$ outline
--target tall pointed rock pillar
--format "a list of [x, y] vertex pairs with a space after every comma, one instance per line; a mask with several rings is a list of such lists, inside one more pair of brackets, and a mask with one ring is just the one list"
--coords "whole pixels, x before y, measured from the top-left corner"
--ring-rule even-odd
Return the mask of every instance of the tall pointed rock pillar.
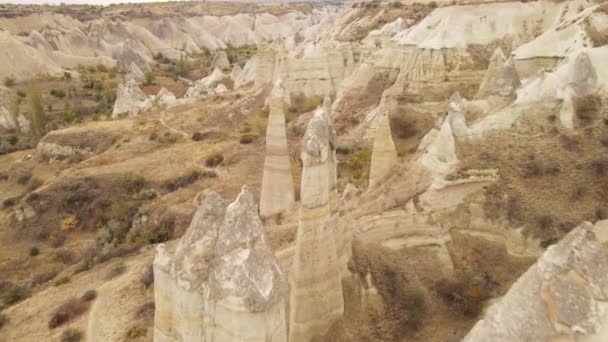
[[340, 271], [333, 228], [327, 224], [330, 217], [330, 188], [331, 180], [330, 161], [332, 157], [332, 148], [330, 142], [330, 130], [323, 108], [318, 108], [309, 124], [302, 142], [301, 156], [303, 163], [301, 190], [301, 204], [291, 289], [289, 342], [309, 342], [313, 336], [325, 334], [332, 324], [343, 315], [344, 306]]
[[287, 210], [294, 204], [295, 200], [292, 174], [287, 145], [285, 126], [284, 103], [285, 92], [280, 81], [275, 84], [271, 94], [270, 109], [266, 137], [266, 151], [260, 200], [260, 214], [263, 218], [278, 214]]
[[377, 119], [374, 135], [370, 173], [370, 180], [369, 178], [370, 187], [374, 186], [388, 174], [397, 161], [397, 152], [392, 137], [391, 130], [387, 113], [383, 112]]
[[323, 110], [323, 116], [327, 125], [330, 151], [329, 166], [329, 173], [330, 205], [331, 213], [334, 213], [337, 208], [338, 204], [337, 175], [337, 155], [336, 151], [337, 147], [336, 134], [333, 124], [333, 121], [331, 117], [332, 105], [331, 97], [328, 94], [324, 99], [322, 108]]

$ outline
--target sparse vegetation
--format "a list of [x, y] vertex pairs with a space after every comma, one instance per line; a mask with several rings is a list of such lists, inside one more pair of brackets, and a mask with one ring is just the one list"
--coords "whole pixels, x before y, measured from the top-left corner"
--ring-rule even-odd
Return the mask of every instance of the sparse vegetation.
[[142, 325], [138, 324], [133, 326], [127, 331], [126, 338], [129, 339], [134, 339], [142, 337], [146, 335], [147, 331], [146, 327]]
[[201, 178], [205, 176], [211, 176], [212, 171], [207, 171], [203, 172], [198, 170], [193, 170], [188, 173], [182, 176], [170, 179], [164, 180], [161, 183], [161, 187], [167, 191], [170, 192], [176, 191], [178, 189], [189, 185], [195, 182]]
[[223, 162], [224, 158], [222, 153], [220, 152], [214, 152], [206, 158], [205, 162], [205, 166], [210, 167], [215, 167], [219, 165]]
[[452, 279], [442, 279], [436, 282], [435, 286], [435, 290], [448, 306], [452, 310], [456, 313], [468, 317], [476, 317], [481, 313], [485, 301], [490, 297], [488, 292], [481, 287], [473, 284], [471, 278], [464, 278]]
[[36, 88], [32, 88], [29, 92], [28, 97], [28, 101], [30, 113], [30, 122], [32, 131], [36, 132], [40, 135], [46, 134], [48, 119], [45, 112], [40, 93]]
[[16, 83], [15, 79], [12, 77], [5, 77], [4, 81], [4, 85], [7, 87], [11, 87], [15, 85]]
[[148, 86], [154, 84], [155, 76], [154, 72], [150, 70], [148, 70], [144, 72], [144, 85]]
[[5, 307], [13, 305], [29, 297], [31, 293], [26, 287], [23, 287], [10, 282], [0, 282], [0, 307], [6, 306]]
[[62, 332], [60, 339], [61, 342], [77, 342], [81, 341], [83, 337], [83, 333], [79, 330], [72, 328], [68, 328]]
[[398, 137], [402, 139], [406, 139], [416, 135], [418, 132], [416, 125], [416, 121], [413, 119], [408, 119], [407, 117], [397, 116], [390, 116], [390, 122], [391, 132]]
[[3, 313], [0, 313], [0, 329], [1, 329], [6, 325], [8, 324], [9, 320], [7, 315]]
[[[290, 122], [298, 115], [302, 113], [310, 112], [318, 107], [322, 104], [323, 100], [322, 96], [312, 96], [308, 97], [302, 93], [292, 95], [290, 100], [291, 104], [287, 109], [288, 113], [286, 113], [286, 122]], [[296, 116], [292, 114], [297, 114]]]
[[348, 160], [347, 164], [350, 172], [350, 178], [354, 185], [358, 187], [364, 184], [368, 180], [369, 176], [370, 169], [371, 163], [371, 151], [367, 149], [360, 149], [352, 154]]
[[65, 91], [61, 89], [57, 90], [58, 89], [51, 89], [50, 91], [50, 95], [51, 95], [58, 98], [64, 98], [66, 95]]
[[79, 225], [79, 221], [76, 217], [75, 215], [68, 215], [62, 219], [60, 223], [60, 230], [63, 231], [69, 231], [73, 230]]
[[144, 187], [146, 183], [146, 179], [143, 176], [139, 175], [127, 174], [122, 178], [120, 182], [122, 187], [127, 193], [131, 194], [135, 194], [140, 192]]
[[40, 251], [38, 247], [34, 246], [29, 249], [29, 256], [34, 257], [40, 254]]
[[49, 329], [54, 329], [74, 319], [84, 313], [88, 309], [88, 305], [85, 301], [74, 298], [72, 298], [60, 306], [52, 313], [48, 323]]
[[597, 95], [587, 95], [589, 96], [577, 97], [573, 97], [573, 105], [575, 113], [577, 117], [583, 124], [587, 124], [591, 122], [597, 115], [597, 114], [602, 106], [601, 96]]

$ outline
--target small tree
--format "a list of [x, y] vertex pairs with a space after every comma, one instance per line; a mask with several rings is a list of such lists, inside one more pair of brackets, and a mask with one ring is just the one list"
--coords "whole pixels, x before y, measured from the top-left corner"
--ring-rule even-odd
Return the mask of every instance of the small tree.
[[41, 95], [38, 89], [32, 87], [28, 94], [28, 101], [30, 112], [30, 118], [32, 130], [37, 133], [43, 135], [46, 131], [47, 121], [47, 117], [44, 108]]
[[8, 109], [14, 124], [17, 131], [17, 132], [21, 132], [21, 129], [19, 121], [19, 106], [20, 100], [18, 96], [16, 95], [12, 95], [9, 100], [8, 107]]
[[144, 83], [145, 85], [149, 85], [153, 84], [155, 77], [154, 73], [151, 71], [146, 71], [144, 74], [145, 79]]
[[189, 72], [191, 68], [190, 62], [184, 54], [182, 54], [176, 64], [176, 74], [181, 77], [186, 76]]

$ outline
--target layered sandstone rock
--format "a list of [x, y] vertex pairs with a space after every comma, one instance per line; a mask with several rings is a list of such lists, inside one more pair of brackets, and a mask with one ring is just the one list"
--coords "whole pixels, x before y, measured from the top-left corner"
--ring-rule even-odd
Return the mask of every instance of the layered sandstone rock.
[[488, 309], [484, 318], [477, 323], [465, 338], [464, 342], [489, 341], [604, 341], [608, 339], [608, 308], [605, 303], [608, 298], [608, 253], [598, 240], [592, 230], [592, 224], [584, 223], [567, 234], [559, 243], [548, 248], [538, 261], [527, 270], [513, 285], [506, 295]]
[[339, 261], [337, 257], [336, 240], [332, 226], [327, 224], [330, 217], [330, 160], [332, 156], [332, 149], [330, 143], [330, 130], [323, 109], [319, 107], [309, 123], [303, 139], [301, 156], [303, 163], [301, 190], [301, 204], [295, 254], [293, 275], [291, 281], [290, 319], [289, 340], [293, 342], [308, 341], [315, 335], [323, 335], [335, 321], [341, 317], [344, 309]]
[[141, 111], [147, 108], [152, 104], [148, 96], [142, 92], [137, 83], [134, 79], [127, 79], [124, 83], [120, 84], [116, 92], [116, 99], [113, 110], [112, 118], [116, 118], [122, 115], [136, 115]]
[[222, 70], [228, 70], [230, 67], [230, 63], [228, 59], [227, 55], [225, 51], [218, 51], [215, 55], [212, 61], [211, 66], [213, 69], [218, 68]]
[[369, 181], [370, 187], [374, 186], [385, 177], [387, 176], [397, 160], [397, 152], [392, 137], [391, 130], [387, 113], [385, 112], [377, 117], [376, 127], [375, 127]]
[[293, 182], [285, 129], [284, 100], [285, 92], [280, 80], [275, 85], [271, 95], [270, 106], [270, 110], [266, 135], [266, 151], [260, 200], [260, 216], [267, 217], [281, 213], [291, 208], [295, 201]]
[[287, 340], [286, 331], [284, 293], [285, 284], [283, 275], [273, 254], [265, 242], [262, 225], [257, 213], [257, 206], [250, 192], [245, 187], [234, 202], [227, 206], [221, 197], [213, 192], [206, 194], [192, 221], [188, 230], [177, 245], [174, 251], [168, 251], [164, 245], [160, 245], [154, 263], [156, 313], [154, 341], [236, 341], [283, 342]]
[[512, 58], [506, 59], [501, 48], [497, 48], [492, 56], [487, 70], [476, 97], [479, 98], [484, 98], [490, 96], [495, 96], [510, 97], [515, 96], [515, 91], [521, 84], [515, 65]]

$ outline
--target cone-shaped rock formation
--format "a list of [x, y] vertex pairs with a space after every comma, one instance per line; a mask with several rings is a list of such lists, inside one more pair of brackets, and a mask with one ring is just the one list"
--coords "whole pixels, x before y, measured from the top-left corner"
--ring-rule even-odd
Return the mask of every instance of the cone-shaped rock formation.
[[608, 252], [595, 237], [590, 223], [584, 223], [573, 230], [555, 245], [549, 247], [539, 260], [526, 271], [513, 285], [506, 295], [488, 309], [485, 318], [479, 321], [464, 339], [465, 342], [488, 341], [604, 341], [608, 340], [608, 312], [605, 307], [608, 296]]
[[369, 183], [371, 187], [375, 185], [389, 173], [391, 169], [395, 164], [397, 159], [397, 152], [392, 137], [391, 130], [387, 113], [385, 112], [377, 117], [376, 127], [374, 132], [374, 136], [371, 162]]
[[137, 83], [137, 81], [132, 78], [128, 78], [125, 82], [119, 85], [116, 94], [116, 99], [113, 110], [112, 117], [115, 118], [122, 114], [136, 115], [142, 110], [150, 106], [151, 102], [147, 95], [142, 92]]
[[344, 307], [339, 263], [337, 258], [336, 243], [333, 228], [327, 224], [330, 217], [330, 188], [331, 180], [330, 161], [333, 153], [330, 141], [330, 128], [323, 109], [319, 107], [309, 123], [303, 139], [301, 156], [303, 163], [301, 190], [301, 204], [291, 287], [289, 340], [293, 342], [308, 341], [315, 335], [322, 335], [342, 315]]
[[286, 137], [285, 127], [284, 102], [285, 91], [280, 80], [275, 85], [271, 95], [270, 106], [270, 110], [266, 135], [266, 152], [260, 200], [260, 212], [261, 216], [266, 217], [284, 212], [294, 204], [295, 200], [293, 182]]
[[506, 59], [503, 52], [500, 48], [497, 48], [492, 56], [486, 73], [476, 97], [479, 98], [484, 98], [490, 96], [512, 97], [516, 95], [516, 90], [521, 84], [519, 76], [512, 58]]
[[285, 282], [277, 261], [265, 241], [261, 222], [257, 214], [257, 207], [251, 193], [244, 187], [237, 199], [228, 206], [220, 196], [212, 191], [206, 195], [194, 216], [188, 230], [177, 245], [175, 251], [167, 251], [164, 245], [160, 245], [154, 262], [155, 292], [156, 307], [154, 341], [230, 341], [283, 342], [287, 340], [284, 296]]

